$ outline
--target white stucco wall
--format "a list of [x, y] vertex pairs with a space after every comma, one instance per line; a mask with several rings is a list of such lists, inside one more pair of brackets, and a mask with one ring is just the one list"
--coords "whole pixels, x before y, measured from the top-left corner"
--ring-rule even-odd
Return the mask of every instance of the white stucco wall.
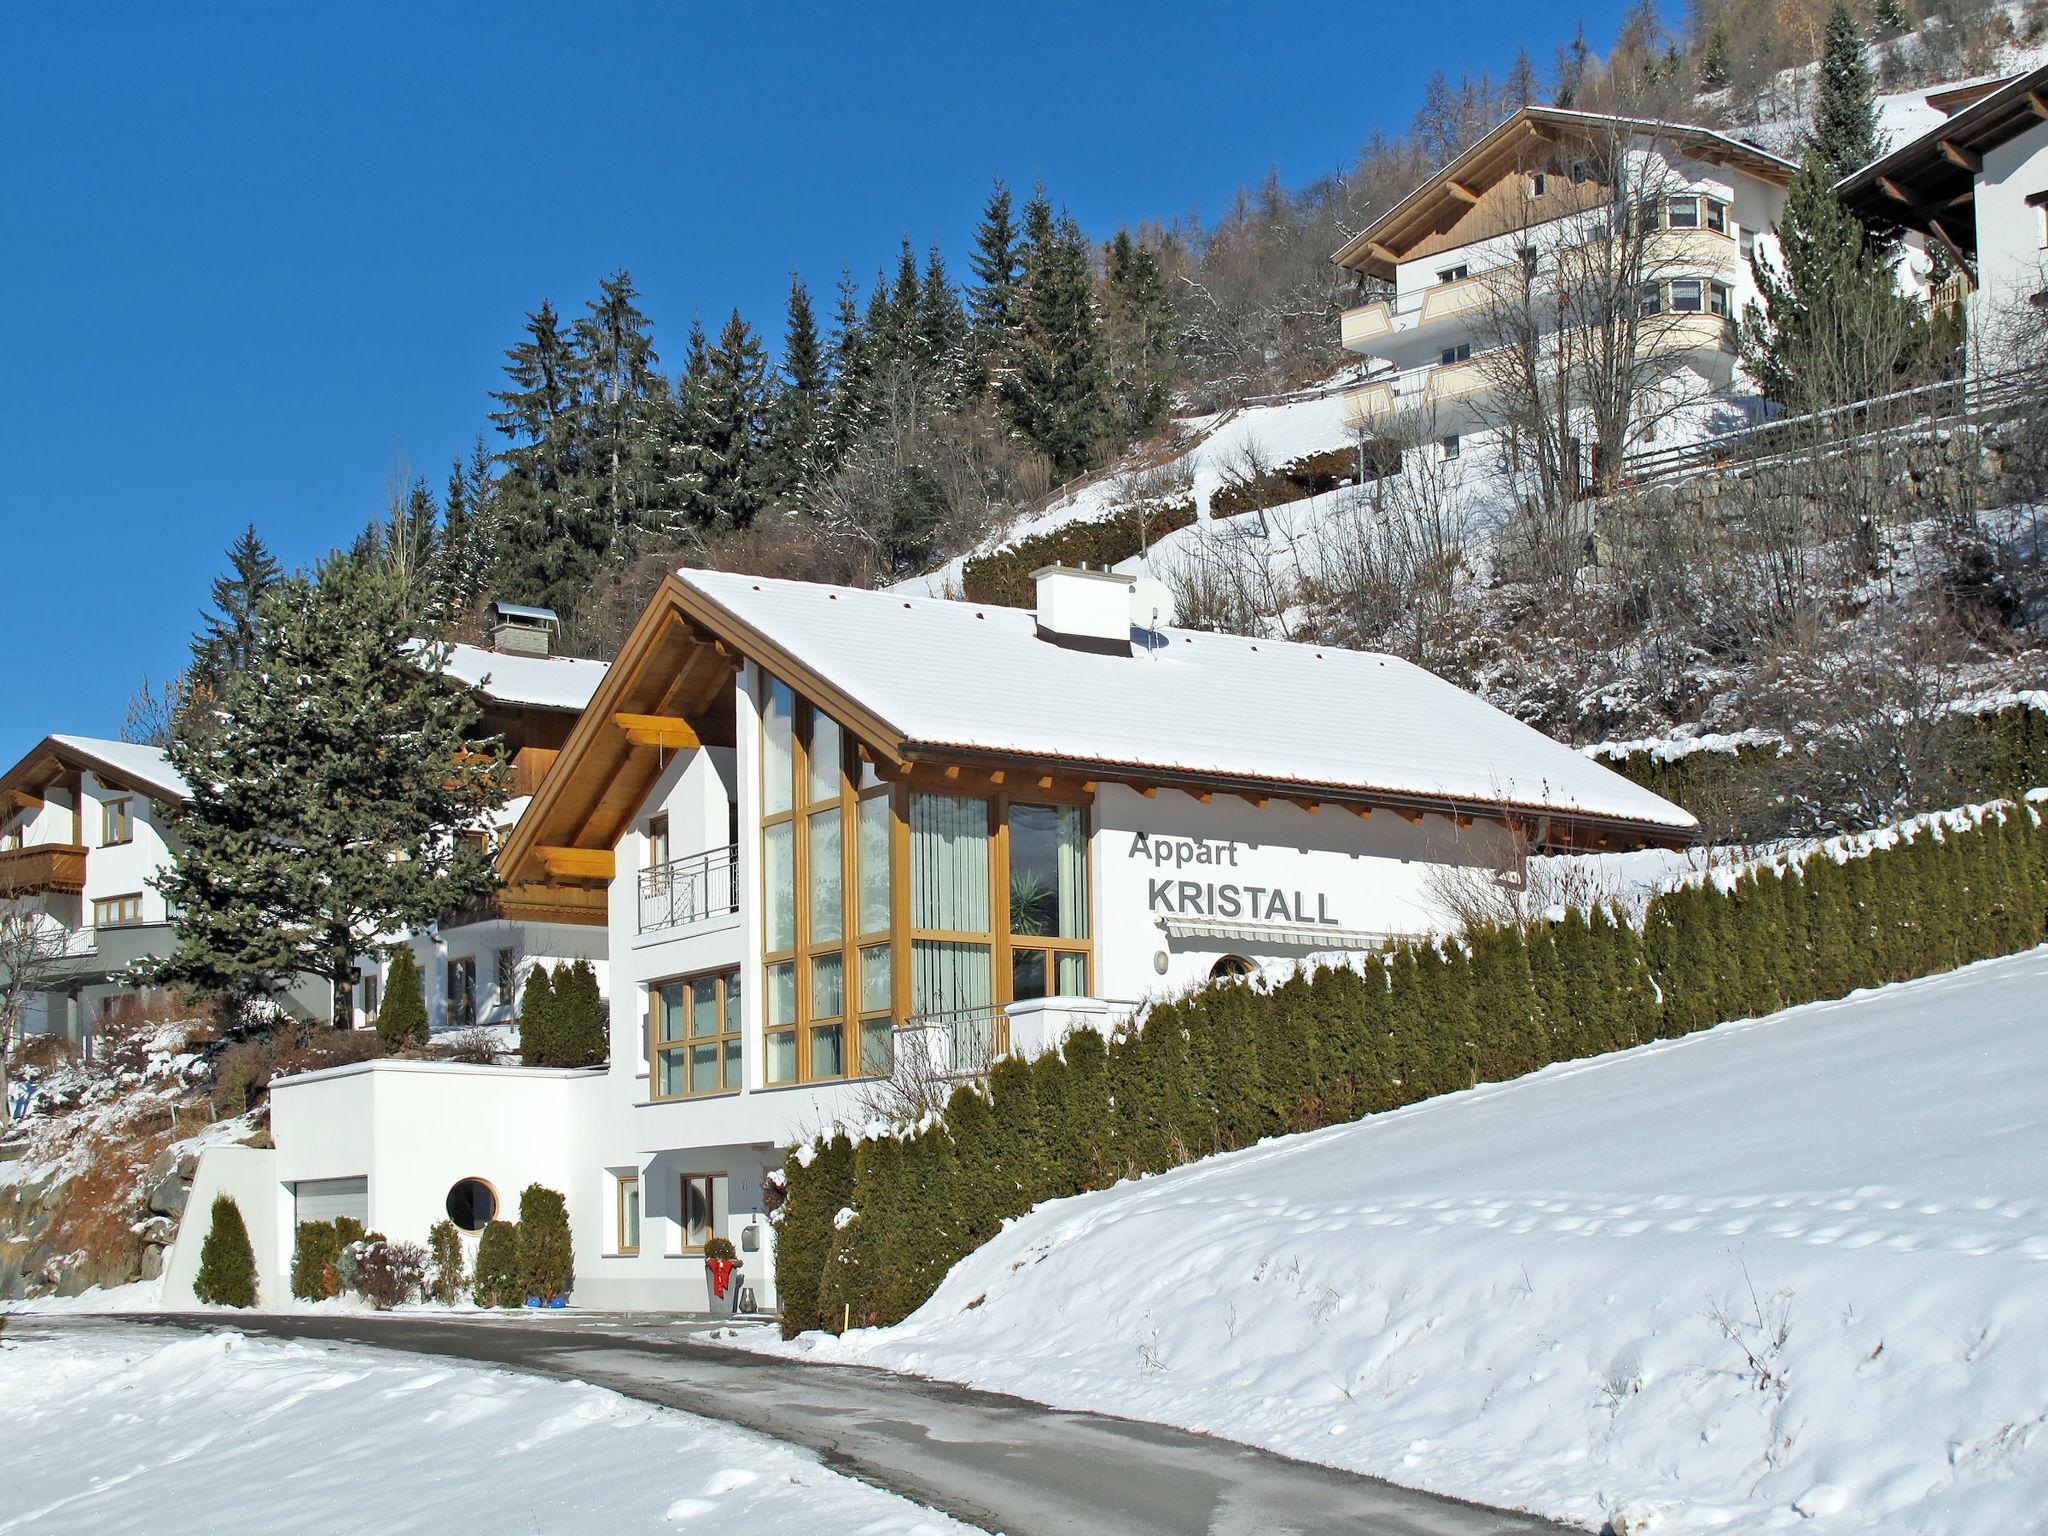
[[[2048, 210], [2027, 205], [2026, 198], [2048, 192], [2048, 120], [1985, 152], [1982, 171], [1976, 179], [1975, 208], [1979, 286], [1971, 301], [1970, 322], [1984, 355], [1979, 364], [1988, 371], [2000, 371], [2024, 362], [2039, 363], [2039, 358], [2009, 355], [2013, 322], [2032, 296], [2048, 288]], [[2038, 319], [2029, 333], [2038, 338]]]
[[292, 1237], [290, 1201], [277, 1182], [278, 1153], [273, 1149], [224, 1144], [202, 1151], [176, 1239], [165, 1252], [161, 1294], [165, 1307], [181, 1308], [199, 1305], [193, 1291], [216, 1197], [225, 1194], [235, 1201], [249, 1235], [256, 1262], [259, 1306], [280, 1307], [289, 1302]]

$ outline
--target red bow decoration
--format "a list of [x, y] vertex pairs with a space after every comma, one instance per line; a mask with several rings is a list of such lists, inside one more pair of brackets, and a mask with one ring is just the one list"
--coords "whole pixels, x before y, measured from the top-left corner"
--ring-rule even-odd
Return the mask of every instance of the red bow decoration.
[[734, 1260], [717, 1259], [707, 1261], [714, 1294], [717, 1298], [724, 1298], [736, 1263]]

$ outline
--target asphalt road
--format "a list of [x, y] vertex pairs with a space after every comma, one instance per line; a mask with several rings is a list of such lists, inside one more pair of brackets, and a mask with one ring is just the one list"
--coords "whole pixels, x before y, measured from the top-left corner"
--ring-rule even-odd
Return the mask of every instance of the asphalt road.
[[[245, 1334], [393, 1349], [591, 1383], [622, 1394], [750, 1429], [816, 1452], [828, 1466], [994, 1532], [1017, 1536], [1315, 1536], [1319, 1533], [1369, 1533], [1373, 1536], [1486, 1536], [1566, 1530], [1550, 1522], [1451, 1500], [1173, 1428], [1102, 1415], [1058, 1411], [1018, 1398], [864, 1368], [788, 1362], [702, 1341], [703, 1325], [626, 1315], [474, 1320], [403, 1316], [253, 1314], [232, 1324]], [[209, 1330], [223, 1326], [217, 1317], [165, 1314], [96, 1317], [26, 1314], [9, 1321], [20, 1332], [147, 1325]]]

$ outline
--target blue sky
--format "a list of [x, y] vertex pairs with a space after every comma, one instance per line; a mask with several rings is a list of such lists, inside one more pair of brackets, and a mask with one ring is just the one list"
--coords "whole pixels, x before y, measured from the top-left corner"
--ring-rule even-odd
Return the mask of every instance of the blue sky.
[[956, 271], [992, 175], [1044, 184], [1092, 232], [1214, 209], [1274, 165], [1290, 186], [1340, 166], [1374, 129], [1404, 129], [1433, 70], [1503, 72], [1523, 45], [1544, 65], [1582, 17], [1596, 44], [1612, 35], [1619, 0], [1559, 8], [1470, 0], [1456, 7], [1171, 4], [1001, 6], [951, 5], [14, 6], [0, 26], [9, 77], [0, 102], [0, 271], [9, 305], [0, 349], [0, 528], [7, 576], [0, 768], [49, 731], [115, 735], [138, 682], [176, 671], [227, 542], [251, 520], [288, 565], [313, 559], [376, 513], [394, 474], [425, 472], [436, 486], [478, 429], [523, 314], [545, 297], [573, 312], [610, 269], [632, 269], [672, 368], [694, 312], [714, 325], [734, 305], [772, 332], [793, 266], [825, 300], [843, 264], [868, 277], [907, 233], [919, 250], [936, 238]]

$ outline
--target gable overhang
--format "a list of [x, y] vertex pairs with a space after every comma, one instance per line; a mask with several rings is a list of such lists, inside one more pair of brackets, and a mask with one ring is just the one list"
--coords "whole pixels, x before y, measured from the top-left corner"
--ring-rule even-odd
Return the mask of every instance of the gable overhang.
[[1612, 116], [1531, 105], [1518, 110], [1461, 153], [1335, 253], [1333, 262], [1352, 271], [1391, 281], [1397, 265], [1421, 242], [1454, 226], [1483, 195], [1507, 176], [1536, 168], [1535, 159], [1560, 146], [1592, 142], [1599, 136], [1616, 134], [1668, 143], [1696, 160], [1726, 165], [1776, 186], [1789, 186], [1795, 165], [1777, 155], [1714, 130], [1693, 125]]
[[40, 806], [51, 788], [76, 789], [80, 773], [89, 772], [103, 784], [146, 796], [158, 802], [177, 804], [188, 798], [183, 788], [127, 770], [74, 741], [55, 736], [45, 738], [0, 776], [0, 813]]
[[1940, 243], [1974, 276], [1977, 241], [1975, 194], [1984, 154], [2048, 120], [2048, 65], [2006, 82], [1919, 137], [1891, 151], [1836, 183], [1838, 197], [1879, 233], [1911, 228]]

